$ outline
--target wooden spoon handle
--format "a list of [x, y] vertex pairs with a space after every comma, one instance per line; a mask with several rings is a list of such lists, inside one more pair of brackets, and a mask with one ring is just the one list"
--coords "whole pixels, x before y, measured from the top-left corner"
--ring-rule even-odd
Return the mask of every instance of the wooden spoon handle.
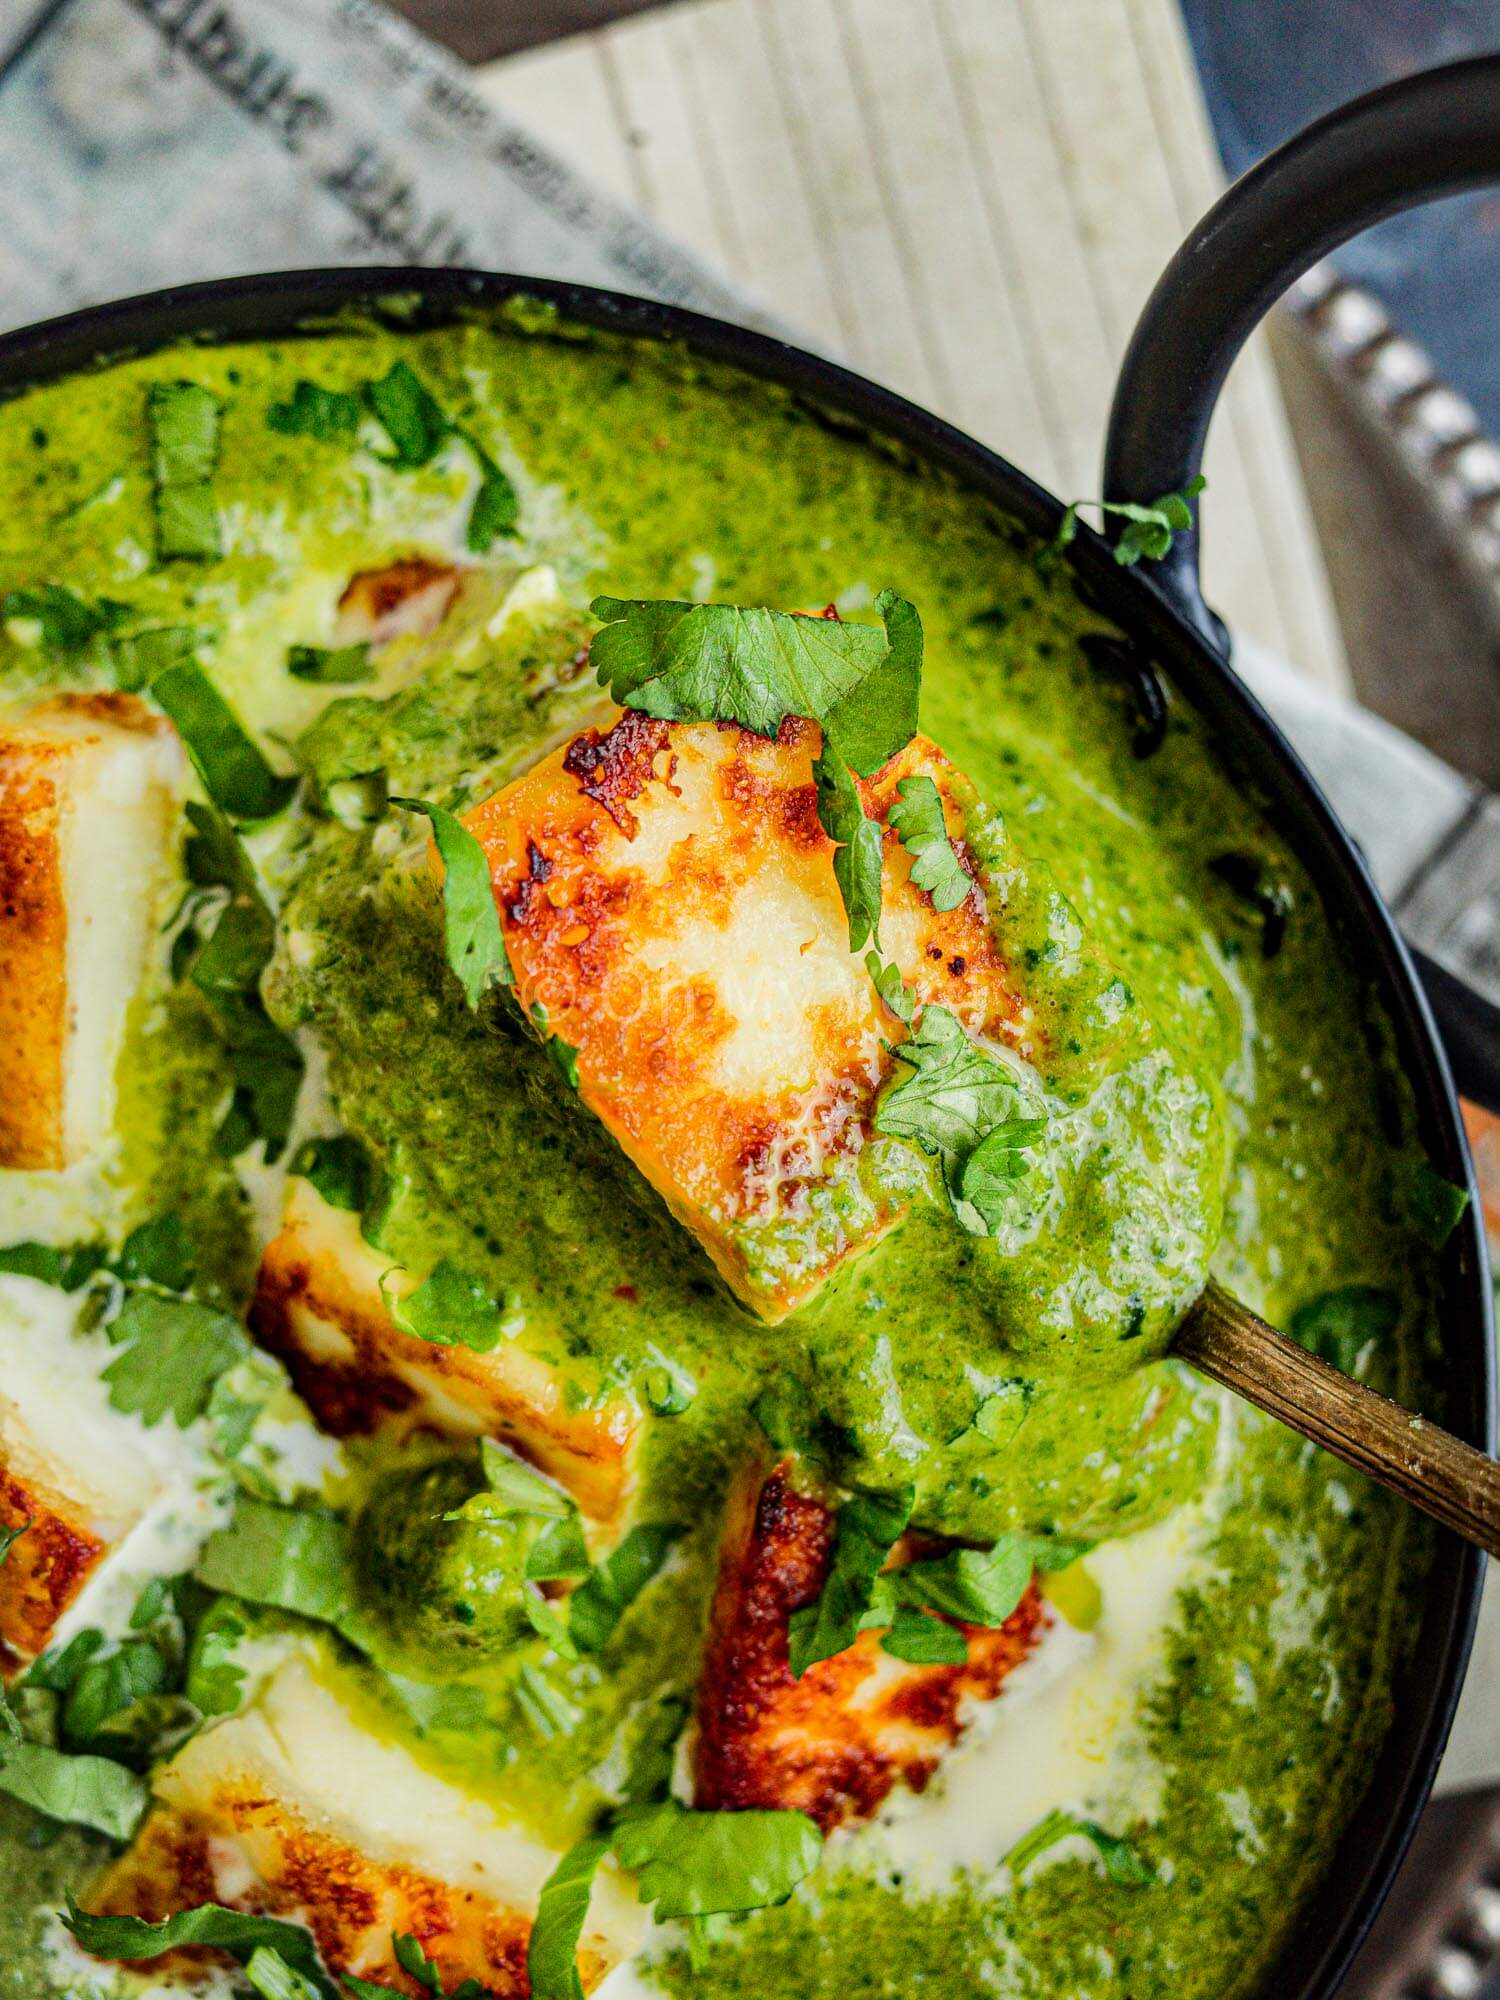
[[1212, 1281], [1188, 1314], [1174, 1341], [1174, 1351], [1196, 1368], [1394, 1492], [1465, 1539], [1494, 1555], [1500, 1555], [1500, 1463], [1305, 1351]]

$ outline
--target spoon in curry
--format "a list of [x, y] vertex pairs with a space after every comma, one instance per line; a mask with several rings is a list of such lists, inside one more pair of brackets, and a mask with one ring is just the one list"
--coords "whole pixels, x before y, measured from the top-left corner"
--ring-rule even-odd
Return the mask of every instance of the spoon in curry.
[[1492, 1555], [1500, 1556], [1500, 1463], [1440, 1427], [1358, 1382], [1300, 1347], [1211, 1280], [1188, 1313], [1173, 1342], [1173, 1352], [1201, 1372], [1373, 1479], [1458, 1535]]

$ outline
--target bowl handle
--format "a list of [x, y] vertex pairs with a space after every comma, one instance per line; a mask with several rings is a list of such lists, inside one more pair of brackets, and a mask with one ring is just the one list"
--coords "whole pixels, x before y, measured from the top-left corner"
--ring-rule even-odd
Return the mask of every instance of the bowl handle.
[[[1147, 502], [1184, 488], [1199, 472], [1209, 421], [1230, 365], [1262, 317], [1304, 270], [1350, 237], [1397, 211], [1500, 179], [1500, 56], [1484, 56], [1420, 73], [1356, 99], [1307, 127], [1243, 175], [1198, 223], [1162, 274], [1137, 323], [1118, 377], [1106, 441], [1102, 492], [1107, 501]], [[1152, 575], [1184, 615], [1220, 652], [1227, 652], [1226, 629], [1202, 599], [1196, 530], [1179, 534]]]

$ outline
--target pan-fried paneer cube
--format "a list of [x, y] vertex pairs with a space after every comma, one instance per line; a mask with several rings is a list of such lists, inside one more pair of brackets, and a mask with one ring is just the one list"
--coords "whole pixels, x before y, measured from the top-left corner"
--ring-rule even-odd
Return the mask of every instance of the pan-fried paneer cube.
[[[812, 763], [820, 741], [816, 725], [790, 720], [773, 742], [728, 725], [675, 724], [627, 711], [603, 732], [587, 729], [466, 817], [487, 855], [520, 1001], [576, 1051], [580, 1093], [750, 1308], [774, 1321], [813, 1296], [842, 1263], [889, 1228], [903, 1210], [901, 1187], [860, 1170], [877, 1094], [892, 1065], [887, 1043], [901, 1034], [850, 939], [829, 839], [819, 823]], [[893, 830], [884, 830], [881, 949], [919, 999], [945, 1002], [970, 1029], [1027, 1057], [1031, 1050], [1030, 1020], [994, 930], [976, 865], [961, 841], [947, 850], [970, 880], [957, 905], [941, 911], [913, 879], [913, 861]], [[933, 744], [920, 736], [860, 790], [870, 817], [888, 811], [900, 780], [924, 774], [936, 783], [954, 833], [969, 808], [967, 785]]]
[[80, 1158], [107, 1137], [113, 1116], [115, 1066], [127, 1014], [155, 931], [186, 775], [186, 762], [174, 732], [135, 697], [122, 694], [68, 694], [0, 718], [0, 1167], [56, 1170]]
[[560, 1370], [508, 1337], [483, 1354], [461, 1344], [439, 1345], [404, 1331], [392, 1320], [380, 1284], [401, 1282], [389, 1258], [363, 1239], [358, 1216], [326, 1203], [309, 1182], [294, 1176], [289, 1184], [282, 1230], [264, 1252], [252, 1322], [260, 1341], [285, 1361], [295, 1385], [324, 1427], [338, 1435], [424, 1428], [460, 1437], [493, 1436], [513, 1446], [572, 1493], [584, 1513], [602, 1523], [616, 1519], [629, 1496], [636, 1415], [622, 1402], [599, 1408], [572, 1408]]
[[366, 644], [377, 647], [403, 636], [428, 636], [444, 621], [460, 585], [460, 572], [453, 565], [437, 563], [423, 557], [407, 557], [377, 569], [358, 572], [352, 578], [339, 599], [337, 637], [340, 645]]
[[[274, 1670], [245, 1709], [197, 1735], [152, 1777], [157, 1800], [134, 1844], [85, 1899], [92, 1909], [156, 1920], [206, 1900], [307, 1924], [330, 1970], [408, 1990], [393, 1954], [392, 1934], [414, 1934], [440, 1971], [446, 1992], [472, 1978], [499, 2000], [526, 1994], [526, 1947], [540, 1889], [559, 1858], [528, 1825], [451, 1785], [366, 1723], [331, 1669], [298, 1652]], [[643, 1917], [624, 1883], [606, 1866], [597, 1880], [579, 1948], [579, 1969], [587, 1989], [637, 1948]]]
[[1004, 1625], [992, 1629], [957, 1624], [968, 1653], [964, 1664], [914, 1665], [882, 1652], [878, 1631], [864, 1631], [850, 1648], [809, 1668], [798, 1681], [788, 1664], [791, 1616], [819, 1598], [833, 1555], [835, 1515], [823, 1497], [798, 1485], [790, 1462], [746, 1474], [731, 1497], [699, 1697], [695, 1803], [710, 1809], [797, 1809], [814, 1818], [824, 1830], [872, 1815], [899, 1784], [920, 1792], [963, 1732], [976, 1704], [997, 1697], [1008, 1674], [1044, 1639], [1050, 1615], [1032, 1584]]
[[190, 1566], [196, 1543], [213, 1526], [214, 1502], [202, 1485], [202, 1453], [170, 1423], [148, 1431], [138, 1418], [113, 1410], [99, 1370], [112, 1351], [102, 1336], [77, 1332], [77, 1299], [53, 1286], [9, 1275], [0, 1279], [0, 1529], [23, 1529], [0, 1568], [0, 1670], [8, 1672], [46, 1649], [87, 1586], [90, 1602], [120, 1569], [129, 1595], [130, 1577], [155, 1573], [149, 1551], [133, 1562], [131, 1552], [137, 1538], [182, 1567]]

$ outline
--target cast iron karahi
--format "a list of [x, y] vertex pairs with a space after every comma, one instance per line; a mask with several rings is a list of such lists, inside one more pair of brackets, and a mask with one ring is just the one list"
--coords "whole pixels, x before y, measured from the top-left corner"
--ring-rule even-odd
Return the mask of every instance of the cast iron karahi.
[[[1209, 418], [1230, 361], [1262, 314], [1309, 264], [1361, 228], [1402, 207], [1500, 178], [1500, 59], [1487, 58], [1412, 78], [1333, 114], [1244, 176], [1193, 233], [1148, 303], [1122, 370], [1106, 451], [1105, 497], [1146, 501], [1186, 486], [1197, 472]], [[1056, 535], [1063, 505], [1004, 460], [925, 411], [799, 348], [659, 303], [542, 279], [457, 271], [356, 269], [261, 276], [202, 284], [85, 311], [0, 339], [0, 395], [172, 342], [282, 337], [319, 328], [352, 309], [421, 326], [483, 312], [521, 294], [550, 302], [564, 318], [636, 338], [675, 343], [776, 383], [829, 417], [896, 441], [910, 455], [943, 468], [1044, 542]], [[1454, 1087], [1424, 991], [1361, 858], [1295, 753], [1229, 667], [1227, 633], [1201, 599], [1194, 535], [1179, 536], [1166, 562], [1128, 570], [1115, 563], [1106, 543], [1084, 532], [1069, 555], [1079, 589], [1130, 641], [1095, 663], [1132, 679], [1141, 696], [1140, 750], [1150, 753], [1157, 674], [1204, 715], [1228, 770], [1253, 793], [1305, 865], [1333, 926], [1393, 1025], [1396, 1054], [1414, 1093], [1421, 1139], [1435, 1168], [1452, 1182], [1472, 1185]], [[1329, 2000], [1385, 1894], [1429, 1793], [1468, 1659], [1483, 1572], [1481, 1556], [1443, 1535], [1426, 1585], [1417, 1644], [1397, 1684], [1394, 1720], [1362, 1804], [1263, 1991], [1277, 2000]], [[1447, 1369], [1445, 1420], [1462, 1438], [1493, 1449], [1491, 1289], [1474, 1205], [1443, 1252], [1439, 1311]], [[1486, 1016], [1454, 1014], [1461, 1078], [1470, 1093], [1494, 1102], [1499, 1084]]]

